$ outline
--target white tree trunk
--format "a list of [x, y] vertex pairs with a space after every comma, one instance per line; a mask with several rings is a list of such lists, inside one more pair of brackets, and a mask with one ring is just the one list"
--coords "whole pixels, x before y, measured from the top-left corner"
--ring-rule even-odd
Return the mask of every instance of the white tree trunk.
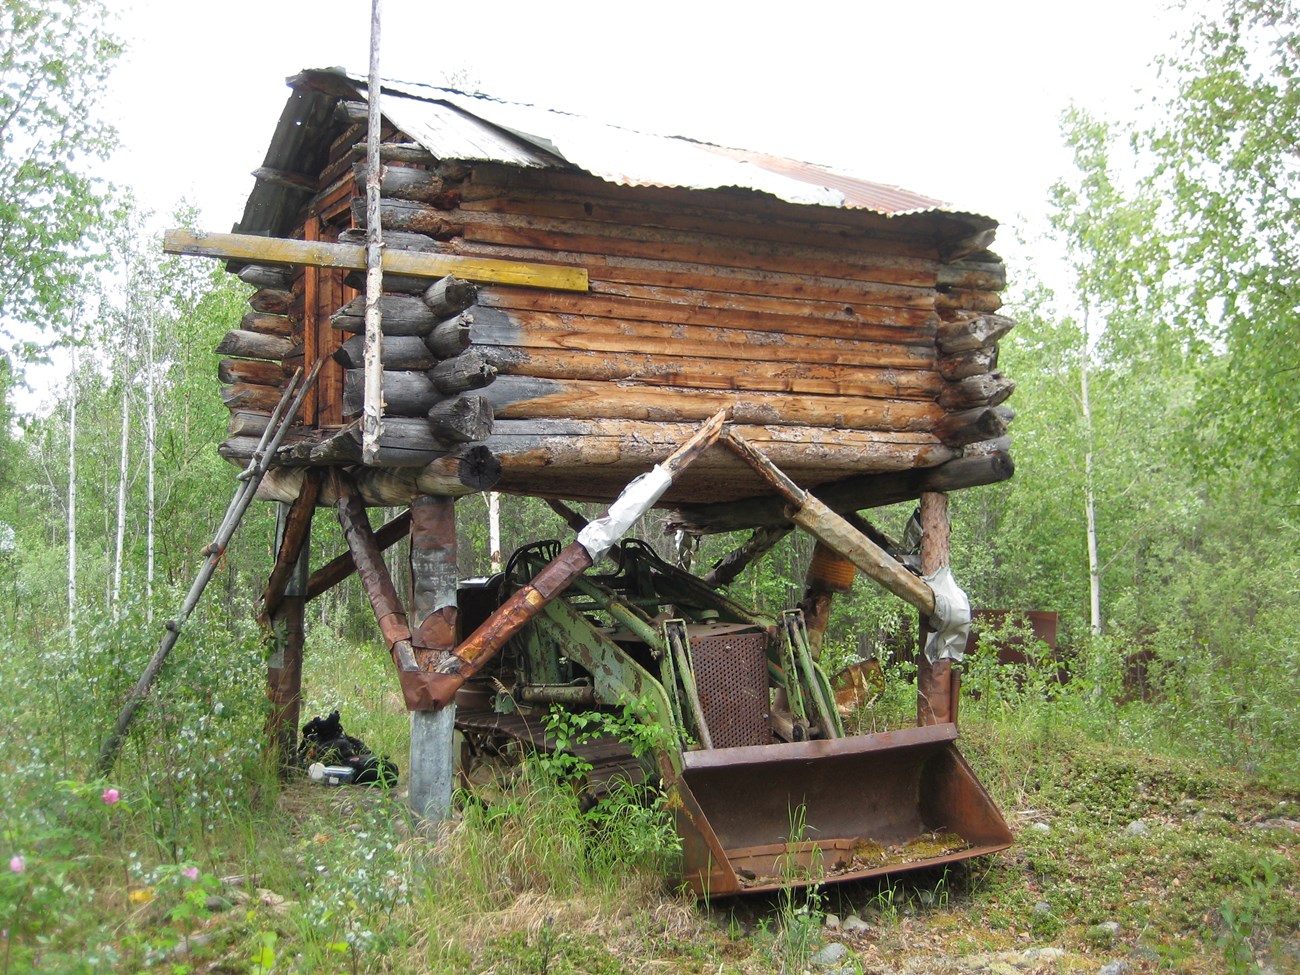
[[117, 495], [115, 546], [111, 596], [111, 603], [115, 616], [120, 599], [123, 570], [127, 490], [129, 467], [129, 421], [130, 407], [128, 374], [124, 367], [122, 376], [123, 382], [123, 390], [121, 406], [122, 413], [120, 434], [121, 442], [119, 460]]
[[76, 436], [78, 393], [78, 364], [77, 351], [75, 346], [72, 350], [71, 389], [68, 428], [68, 466], [67, 550], [67, 590], [69, 646], [75, 648], [76, 640], [77, 579], [76, 564], [77, 546], [76, 529], [77, 525], [76, 508]]
[[155, 489], [156, 421], [155, 386], [155, 346], [156, 314], [151, 306], [147, 312], [143, 323], [147, 333], [145, 372], [145, 418], [146, 480], [146, 622], [152, 622], [153, 587], [155, 563]]
[[1081, 399], [1084, 422], [1085, 448], [1085, 504], [1090, 600], [1090, 625], [1092, 636], [1101, 636], [1103, 631], [1101, 608], [1101, 584], [1095, 510], [1093, 440], [1092, 419], [1088, 383], [1090, 327], [1088, 309], [1085, 304], [1083, 317], [1084, 331], [1081, 359]]
[[500, 494], [494, 491], [488, 493], [489, 554], [491, 574], [500, 572], [503, 566], [501, 547], [500, 516]]

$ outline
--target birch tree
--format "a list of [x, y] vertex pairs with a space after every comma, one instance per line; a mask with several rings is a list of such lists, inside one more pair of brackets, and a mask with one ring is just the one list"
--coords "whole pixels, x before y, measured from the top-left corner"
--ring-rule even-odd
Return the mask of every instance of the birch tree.
[[12, 324], [23, 321], [41, 333], [69, 306], [86, 263], [97, 252], [108, 207], [109, 189], [90, 175], [90, 167], [111, 149], [114, 134], [95, 110], [107, 77], [122, 48], [106, 25], [106, 8], [100, 0], [6, 0], [0, 7], [0, 351], [21, 358], [41, 343], [22, 339]]

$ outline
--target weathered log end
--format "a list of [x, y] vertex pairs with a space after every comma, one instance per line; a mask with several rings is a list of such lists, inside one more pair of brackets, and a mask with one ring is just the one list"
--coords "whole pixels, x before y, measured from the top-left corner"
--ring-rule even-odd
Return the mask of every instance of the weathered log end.
[[1003, 413], [995, 408], [982, 407], [948, 414], [936, 423], [934, 432], [946, 445], [956, 447], [1000, 437], [1006, 432], [1008, 421]]
[[430, 408], [428, 415], [430, 429], [435, 438], [445, 443], [465, 443], [486, 440], [491, 434], [495, 419], [493, 407], [484, 396], [460, 396], [440, 401]]
[[490, 384], [496, 378], [496, 368], [481, 355], [471, 352], [442, 361], [428, 371], [427, 376], [439, 393], [445, 396], [482, 388]]
[[460, 495], [490, 490], [499, 482], [503, 467], [492, 450], [481, 444], [465, 446], [432, 462], [420, 471], [417, 483], [421, 490], [429, 494]]
[[437, 281], [426, 290], [423, 295], [424, 302], [435, 316], [442, 318], [453, 316], [475, 304], [478, 297], [477, 286], [467, 281], [449, 276]]

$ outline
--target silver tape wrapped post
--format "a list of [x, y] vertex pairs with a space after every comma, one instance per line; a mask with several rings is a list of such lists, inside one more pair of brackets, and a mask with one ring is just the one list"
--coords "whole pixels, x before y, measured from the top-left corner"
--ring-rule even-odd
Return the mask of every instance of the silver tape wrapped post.
[[615, 544], [630, 531], [635, 522], [653, 506], [671, 485], [672, 477], [662, 466], [657, 465], [649, 471], [639, 476], [629, 483], [605, 515], [588, 523], [577, 536], [577, 540], [589, 554], [593, 565], [600, 562]]
[[935, 609], [927, 622], [931, 632], [925, 647], [926, 658], [932, 663], [945, 659], [960, 662], [963, 656], [972, 621], [969, 597], [957, 584], [949, 567], [944, 566], [935, 573], [922, 577], [934, 593]]

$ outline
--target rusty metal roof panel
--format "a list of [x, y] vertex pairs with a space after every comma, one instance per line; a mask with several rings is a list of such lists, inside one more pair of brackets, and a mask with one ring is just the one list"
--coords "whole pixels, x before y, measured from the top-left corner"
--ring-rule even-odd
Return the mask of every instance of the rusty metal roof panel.
[[842, 194], [845, 207], [871, 210], [882, 214], [897, 215], [948, 210], [947, 206], [940, 201], [897, 187], [868, 181], [830, 170], [815, 164], [744, 150], [705, 145], [709, 151], [745, 161], [766, 170], [809, 183], [819, 183]]
[[[440, 158], [490, 161], [523, 166], [577, 168], [610, 182], [625, 185], [707, 189], [740, 188], [762, 193], [796, 204], [867, 210], [889, 216], [936, 212], [993, 223], [980, 215], [955, 212], [939, 201], [906, 190], [838, 173], [817, 165], [751, 151], [716, 146], [680, 137], [653, 135], [595, 121], [573, 114], [449, 89], [384, 80], [380, 108], [392, 123]], [[364, 94], [367, 79], [351, 74], [348, 78]]]

